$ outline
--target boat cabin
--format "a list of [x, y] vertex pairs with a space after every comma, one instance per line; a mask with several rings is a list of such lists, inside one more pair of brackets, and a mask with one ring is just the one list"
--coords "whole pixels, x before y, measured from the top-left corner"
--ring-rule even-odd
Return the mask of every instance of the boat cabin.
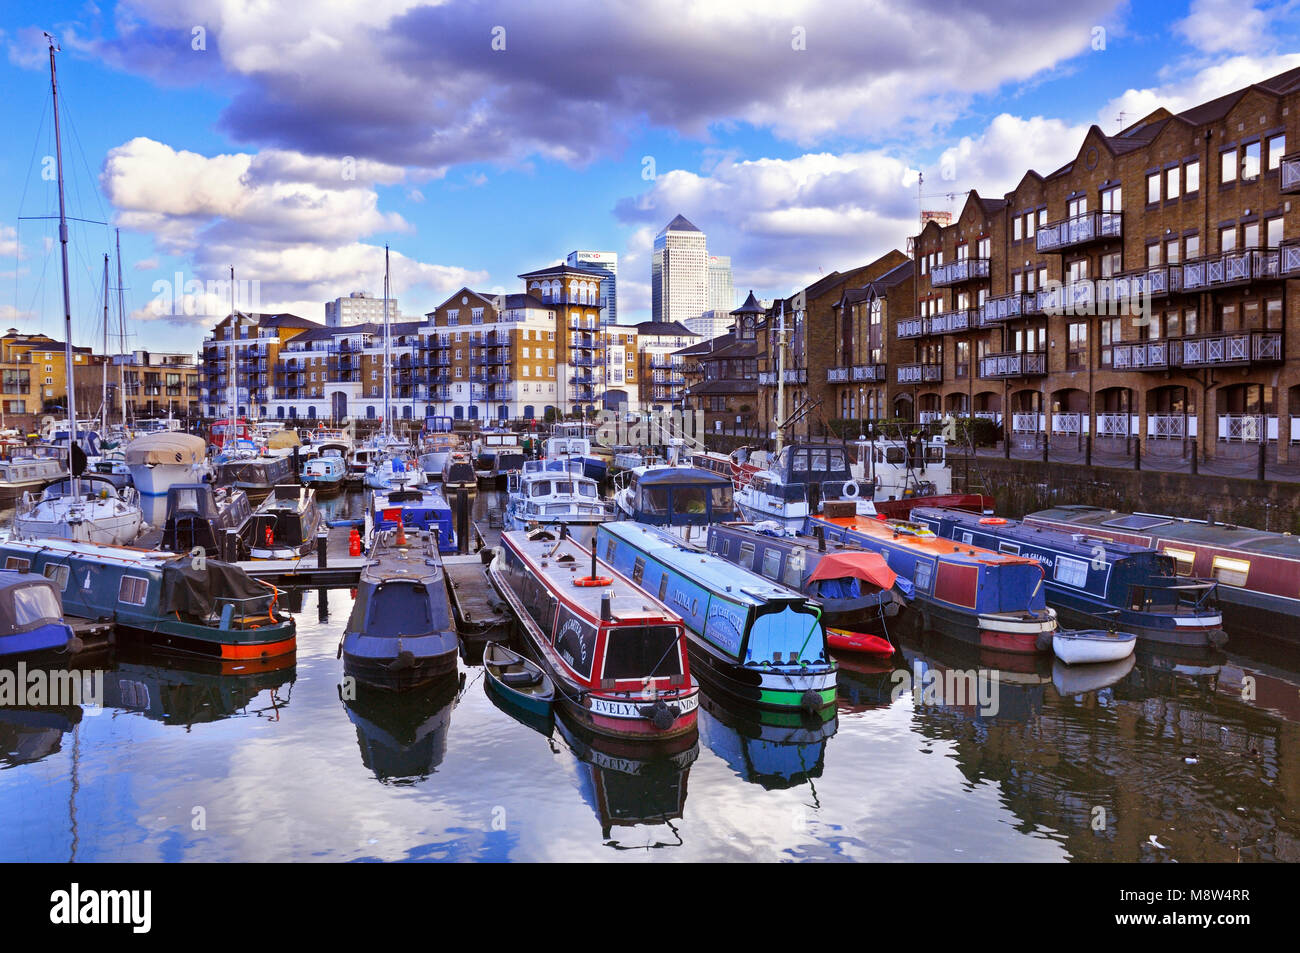
[[628, 472], [626, 487], [626, 501], [634, 520], [652, 525], [703, 526], [736, 518], [732, 479], [710, 471], [684, 466], [663, 466]]
[[248, 539], [247, 525], [253, 513], [246, 492], [236, 489], [216, 488], [206, 483], [194, 484], [175, 484], [168, 489], [162, 538], [158, 547], [178, 553], [188, 553], [197, 547], [203, 549], [208, 556], [216, 556], [222, 552], [226, 530], [234, 529], [238, 538]]

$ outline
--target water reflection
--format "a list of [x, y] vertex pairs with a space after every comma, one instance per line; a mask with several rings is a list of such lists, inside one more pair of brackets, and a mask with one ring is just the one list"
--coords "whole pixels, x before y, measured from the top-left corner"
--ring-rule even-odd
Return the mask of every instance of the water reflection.
[[293, 655], [264, 660], [219, 661], [180, 656], [154, 654], [134, 647], [125, 647], [118, 650], [113, 666], [103, 675], [104, 707], [140, 714], [153, 721], [190, 728], [194, 725], [222, 720], [238, 714], [253, 715], [277, 721], [289, 703], [295, 676], [295, 664]]
[[82, 720], [83, 712], [80, 706], [34, 707], [2, 706], [0, 710], [0, 764], [10, 767], [38, 762], [62, 750], [63, 736], [72, 731]]
[[445, 758], [452, 711], [466, 677], [460, 673], [413, 692], [394, 693], [381, 691], [359, 683], [355, 685], [356, 698], [347, 699], [339, 686], [348, 717], [354, 725], [363, 763], [379, 781], [386, 783], [413, 783], [433, 773]]
[[808, 783], [822, 774], [827, 744], [839, 725], [835, 708], [826, 709], [819, 715], [805, 716], [797, 712], [773, 712], [739, 709], [728, 706], [702, 694], [699, 721], [699, 733], [705, 745], [728, 764], [738, 777], [769, 790], [789, 788]]

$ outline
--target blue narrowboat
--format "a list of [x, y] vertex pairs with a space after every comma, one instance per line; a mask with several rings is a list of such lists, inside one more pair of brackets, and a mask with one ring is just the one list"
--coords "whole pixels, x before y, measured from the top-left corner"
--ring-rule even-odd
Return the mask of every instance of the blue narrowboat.
[[686, 626], [692, 667], [703, 686], [743, 704], [771, 709], [818, 712], [835, 701], [836, 665], [829, 655], [819, 609], [800, 594], [697, 549], [682, 545], [668, 531], [631, 522], [602, 523], [597, 532], [597, 545], [607, 563], [681, 614]]
[[123, 639], [145, 642], [155, 648], [224, 660], [271, 658], [296, 651], [295, 622], [278, 607], [279, 590], [253, 578], [236, 565], [214, 559], [137, 548], [48, 539], [0, 541], [0, 556], [6, 568], [46, 576], [60, 592], [64, 611], [68, 616], [112, 622]]
[[375, 529], [380, 530], [394, 529], [400, 524], [409, 530], [436, 531], [439, 552], [444, 554], [457, 552], [457, 541], [454, 529], [452, 509], [439, 488], [427, 484], [420, 487], [387, 491], [374, 490], [371, 508]]
[[919, 614], [924, 630], [939, 625], [952, 636], [992, 649], [1021, 653], [1051, 652], [1051, 636], [1057, 627], [1056, 612], [1047, 606], [1042, 566], [1029, 558], [940, 539], [930, 528], [916, 522], [856, 516], [852, 504], [826, 503], [823, 514], [807, 519], [805, 533], [822, 535], [829, 542], [845, 543], [884, 555], [891, 570], [914, 586], [913, 607]]
[[1082, 533], [1067, 533], [1012, 520], [947, 509], [923, 507], [912, 510], [912, 520], [930, 528], [939, 537], [1033, 559], [1043, 567], [1046, 596], [1065, 622], [1083, 627], [1114, 627], [1150, 641], [1188, 646], [1223, 645], [1226, 641], [1221, 614], [1214, 604], [1216, 585], [1213, 581], [1178, 577], [1174, 558], [1149, 547], [1111, 541]]
[[51, 580], [42, 575], [11, 569], [0, 573], [0, 662], [20, 658], [31, 659], [68, 651], [76, 646], [75, 633], [64, 620], [62, 606], [57, 589]]

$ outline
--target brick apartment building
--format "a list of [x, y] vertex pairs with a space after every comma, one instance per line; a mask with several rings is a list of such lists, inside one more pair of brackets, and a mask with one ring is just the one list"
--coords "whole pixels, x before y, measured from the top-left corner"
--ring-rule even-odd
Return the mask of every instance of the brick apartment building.
[[988, 199], [972, 191], [953, 224], [927, 223], [915, 240], [915, 308], [910, 316], [892, 321], [888, 405], [893, 415], [928, 421], [949, 413], [994, 418], [1012, 435], [1091, 435], [1098, 440], [1198, 440], [1203, 453], [1211, 457], [1231, 443], [1273, 442], [1282, 461], [1300, 437], [1300, 302], [1295, 294], [1300, 262], [1300, 153], [1288, 152], [1300, 139], [1300, 74], [1298, 68], [1177, 114], [1159, 108], [1111, 137], [1093, 125], [1071, 162], [1045, 175], [1030, 169], [1007, 195]]

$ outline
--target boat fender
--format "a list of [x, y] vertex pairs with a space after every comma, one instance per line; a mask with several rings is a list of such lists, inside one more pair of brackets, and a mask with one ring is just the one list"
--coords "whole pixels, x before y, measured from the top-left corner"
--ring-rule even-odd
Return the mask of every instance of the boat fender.
[[680, 708], [676, 706], [669, 706], [661, 700], [657, 700], [652, 706], [647, 706], [640, 709], [640, 713], [649, 719], [657, 730], [664, 731], [668, 730], [680, 715]]
[[69, 640], [65, 647], [65, 651], [69, 654], [76, 654], [82, 652], [84, 648], [84, 641], [74, 634]]
[[1004, 525], [1008, 522], [1006, 519], [998, 517], [984, 517], [979, 520], [980, 525]]
[[611, 585], [614, 580], [610, 577], [603, 577], [590, 576], [574, 578], [573, 583], [574, 587], [594, 587]]
[[1222, 629], [1216, 629], [1209, 633], [1208, 640], [1211, 645], [1217, 648], [1222, 648], [1228, 643], [1228, 637], [1226, 632]]
[[843, 498], [853, 499], [859, 495], [859, 490], [856, 481], [849, 480], [844, 483], [841, 490]]
[[800, 706], [803, 711], [810, 713], [816, 713], [822, 706], [822, 700], [820, 694], [811, 690], [807, 690], [802, 695], [800, 701]]
[[1038, 634], [1035, 644], [1037, 651], [1048, 651], [1052, 649], [1053, 641], [1053, 633], [1047, 632], [1042, 632]]

